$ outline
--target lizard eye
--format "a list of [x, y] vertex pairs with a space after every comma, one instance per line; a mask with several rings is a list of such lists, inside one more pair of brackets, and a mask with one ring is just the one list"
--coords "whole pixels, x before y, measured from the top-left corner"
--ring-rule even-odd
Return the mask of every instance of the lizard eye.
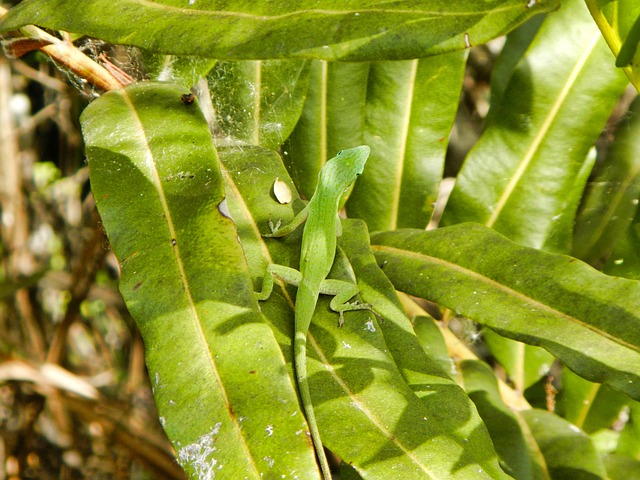
[[340, 150], [337, 154], [336, 156], [338, 156], [342, 155], [344, 151], [342, 150]]

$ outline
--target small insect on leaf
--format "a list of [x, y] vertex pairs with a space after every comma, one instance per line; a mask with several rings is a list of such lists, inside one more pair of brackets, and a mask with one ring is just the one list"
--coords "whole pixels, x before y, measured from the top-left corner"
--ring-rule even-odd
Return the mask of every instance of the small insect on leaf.
[[193, 103], [195, 99], [195, 95], [192, 93], [187, 93], [182, 95], [181, 96], [181, 100], [184, 104], [189, 105]]
[[292, 200], [292, 193], [289, 187], [282, 179], [276, 178], [274, 183], [273, 188], [274, 195], [280, 204], [289, 204]]

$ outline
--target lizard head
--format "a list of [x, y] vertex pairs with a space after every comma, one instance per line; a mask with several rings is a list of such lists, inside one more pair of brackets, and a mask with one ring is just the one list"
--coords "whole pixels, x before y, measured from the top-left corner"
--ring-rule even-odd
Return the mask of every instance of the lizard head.
[[319, 177], [319, 185], [329, 186], [337, 192], [343, 192], [353, 184], [357, 178], [363, 171], [371, 149], [367, 146], [359, 146], [353, 148], [342, 150], [333, 158], [327, 162], [321, 171]]

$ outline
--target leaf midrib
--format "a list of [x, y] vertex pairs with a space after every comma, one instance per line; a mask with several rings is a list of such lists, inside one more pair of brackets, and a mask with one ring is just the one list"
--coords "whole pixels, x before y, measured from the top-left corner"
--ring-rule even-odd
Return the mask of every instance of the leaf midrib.
[[394, 189], [391, 209], [392, 217], [391, 221], [392, 229], [396, 229], [398, 224], [398, 219], [400, 207], [400, 202], [402, 190], [402, 183], [406, 161], [406, 155], [411, 123], [411, 118], [413, 111], [414, 95], [418, 65], [418, 60], [409, 60], [411, 66], [409, 75], [410, 79], [407, 83], [407, 90], [405, 98], [404, 111], [399, 132], [399, 137], [401, 141], [400, 145], [396, 153], [396, 157], [395, 161], [398, 166], [394, 183], [395, 187]]

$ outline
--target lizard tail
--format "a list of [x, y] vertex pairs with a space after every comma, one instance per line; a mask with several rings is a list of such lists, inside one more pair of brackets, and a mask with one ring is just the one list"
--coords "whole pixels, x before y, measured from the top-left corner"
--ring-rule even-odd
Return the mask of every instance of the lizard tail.
[[329, 464], [324, 451], [316, 421], [308, 384], [306, 364], [306, 341], [307, 331], [302, 332], [297, 332], [294, 339], [294, 360], [297, 380], [305, 414], [318, 460], [324, 480], [332, 480]]

